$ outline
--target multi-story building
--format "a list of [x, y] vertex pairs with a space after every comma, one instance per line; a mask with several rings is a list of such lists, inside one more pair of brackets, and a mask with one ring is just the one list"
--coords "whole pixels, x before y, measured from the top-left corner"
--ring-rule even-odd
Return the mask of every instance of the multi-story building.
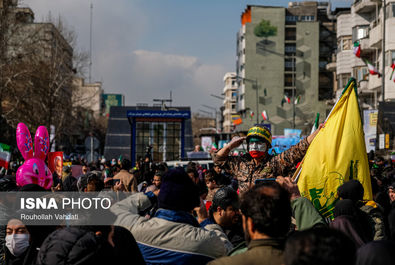
[[[332, 73], [326, 69], [326, 64], [331, 61], [331, 54], [336, 47], [335, 20], [329, 2], [290, 2], [288, 8], [282, 7], [248, 5], [241, 17], [242, 26], [237, 35], [237, 77], [241, 80], [238, 92], [238, 99], [237, 110], [243, 117], [243, 124], [237, 126], [236, 130], [245, 130], [257, 121], [262, 122], [261, 113], [265, 110], [269, 118], [267, 122], [271, 124], [273, 134], [282, 135], [284, 128], [293, 128], [302, 129], [305, 134], [310, 130], [317, 112], [321, 114], [323, 120], [327, 113], [326, 100], [332, 98]], [[291, 105], [283, 101], [285, 96], [290, 98]], [[252, 119], [246, 119], [252, 111], [256, 116]]]
[[[383, 58], [382, 54], [383, 46], [383, 10], [382, 5], [383, 1], [365, 0], [355, 0], [350, 10], [343, 12], [337, 14], [337, 40], [338, 46], [336, 56], [334, 59], [335, 63], [328, 65], [328, 68], [336, 72], [337, 85], [334, 89], [338, 96], [351, 76], [357, 79], [360, 104], [363, 109], [377, 109], [378, 105], [378, 101], [382, 101], [382, 89], [384, 81], [384, 91], [385, 101], [390, 101], [395, 100], [395, 83], [388, 79], [391, 72], [391, 63], [395, 61], [395, 34], [390, 34], [395, 26], [395, 0], [387, 0], [385, 27], [385, 54], [384, 73], [383, 70]], [[367, 59], [384, 77], [370, 74], [367, 66], [363, 59]], [[353, 52], [353, 43], [359, 42], [361, 49], [361, 58], [356, 57]]]
[[234, 127], [232, 119], [232, 115], [236, 115], [237, 113], [237, 88], [238, 88], [237, 84], [236, 73], [233, 72], [229, 73], [231, 72], [225, 74], [224, 79], [223, 78], [225, 85], [223, 91], [224, 98], [223, 103], [224, 110], [223, 111], [223, 132], [228, 133], [233, 131]]

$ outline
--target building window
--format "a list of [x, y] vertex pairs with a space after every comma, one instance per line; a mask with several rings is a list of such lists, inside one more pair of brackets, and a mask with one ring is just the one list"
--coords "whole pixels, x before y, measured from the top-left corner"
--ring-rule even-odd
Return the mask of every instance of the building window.
[[369, 74], [368, 70], [369, 69], [365, 66], [361, 67], [356, 67], [353, 69], [354, 73], [355, 78], [356, 76], [357, 82], [358, 82], [366, 80], [367, 82]]
[[289, 87], [293, 86], [293, 75], [291, 74], [285, 74], [284, 77], [284, 86]]
[[395, 3], [389, 3], [387, 7], [386, 13], [386, 17], [389, 18], [395, 17]]
[[176, 160], [180, 158], [181, 148], [181, 123], [177, 122], [137, 122], [136, 127], [136, 159], [138, 159], [146, 154], [146, 148], [149, 144], [153, 147], [152, 151], [153, 161], [163, 161]]
[[351, 77], [351, 73], [347, 73], [343, 74], [340, 74], [338, 77], [338, 85], [339, 89], [343, 89], [347, 84], [349, 80]]
[[362, 26], [357, 26], [352, 29], [352, 38], [353, 42], [354, 42], [361, 39], [368, 37], [369, 29], [369, 25], [360, 25]]
[[301, 21], [314, 21], [314, 16], [301, 16]]
[[286, 58], [284, 62], [285, 71], [293, 71], [295, 67], [295, 64], [293, 59], [291, 58]]
[[291, 99], [292, 102], [292, 98], [294, 89], [290, 88], [286, 88], [288, 89], [284, 89], [284, 94]]
[[236, 104], [232, 104], [231, 109], [232, 107], [232, 111], [235, 111], [236, 109]]
[[285, 53], [296, 53], [296, 44], [286, 44], [285, 47]]
[[385, 60], [385, 65], [392, 65], [392, 63], [395, 63], [395, 50], [391, 50], [393, 51], [388, 51], [386, 57], [385, 56], [386, 62]]
[[321, 69], [325, 69], [328, 62], [326, 61], [319, 61], [319, 66]]
[[338, 52], [346, 50], [348, 50], [352, 49], [353, 45], [352, 38], [352, 36], [345, 36], [338, 39]]
[[285, 40], [296, 40], [296, 28], [286, 28], [285, 33]]
[[287, 15], [286, 18], [286, 22], [294, 22], [298, 21], [298, 16]]

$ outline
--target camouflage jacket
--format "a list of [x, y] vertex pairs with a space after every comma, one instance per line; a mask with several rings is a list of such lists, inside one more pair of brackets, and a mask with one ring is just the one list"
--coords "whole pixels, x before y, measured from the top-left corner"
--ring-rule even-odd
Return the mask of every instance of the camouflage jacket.
[[304, 139], [289, 149], [276, 156], [267, 155], [258, 166], [254, 161], [249, 154], [241, 156], [218, 156], [217, 153], [213, 153], [213, 158], [214, 164], [218, 165], [233, 175], [234, 178], [237, 178], [240, 192], [241, 193], [245, 191], [254, 184], [255, 180], [260, 179], [271, 178], [279, 176], [287, 176], [303, 158], [308, 148], [309, 144], [306, 139]]

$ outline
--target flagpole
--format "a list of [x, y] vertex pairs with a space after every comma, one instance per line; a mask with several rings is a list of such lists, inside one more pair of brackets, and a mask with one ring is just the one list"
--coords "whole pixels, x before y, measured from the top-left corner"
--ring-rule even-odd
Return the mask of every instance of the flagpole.
[[[338, 103], [340, 99], [341, 99], [347, 88], [349, 88], [351, 79], [350, 79], [346, 86], [341, 95], [337, 100], [335, 104], [332, 108], [326, 119], [324, 123], [327, 121], [331, 114], [334, 109]], [[352, 80], [353, 78], [352, 82], [355, 82], [355, 80], [353, 77]]]

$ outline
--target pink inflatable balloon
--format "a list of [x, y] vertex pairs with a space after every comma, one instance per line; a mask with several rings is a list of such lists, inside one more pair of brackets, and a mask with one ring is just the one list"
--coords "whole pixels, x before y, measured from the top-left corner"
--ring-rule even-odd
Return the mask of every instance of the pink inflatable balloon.
[[43, 160], [45, 160], [49, 150], [49, 141], [48, 132], [46, 128], [47, 127], [41, 126], [37, 129], [35, 136], [34, 145], [34, 157]]
[[19, 149], [22, 155], [25, 160], [29, 159], [33, 157], [33, 148], [32, 139], [29, 131], [27, 127], [24, 123], [19, 123], [17, 126], [16, 137], [18, 149]]
[[31, 136], [29, 131], [26, 125], [20, 122], [17, 127], [17, 131], [16, 135], [18, 148], [22, 154], [26, 161], [19, 167], [17, 171], [16, 176], [17, 185], [21, 187], [28, 184], [37, 184], [47, 190], [51, 188], [53, 181], [52, 175], [50, 171], [45, 163], [45, 159], [49, 149], [49, 139], [47, 129], [43, 126], [41, 126], [37, 129], [35, 137], [35, 151], [33, 157], [33, 149]]

